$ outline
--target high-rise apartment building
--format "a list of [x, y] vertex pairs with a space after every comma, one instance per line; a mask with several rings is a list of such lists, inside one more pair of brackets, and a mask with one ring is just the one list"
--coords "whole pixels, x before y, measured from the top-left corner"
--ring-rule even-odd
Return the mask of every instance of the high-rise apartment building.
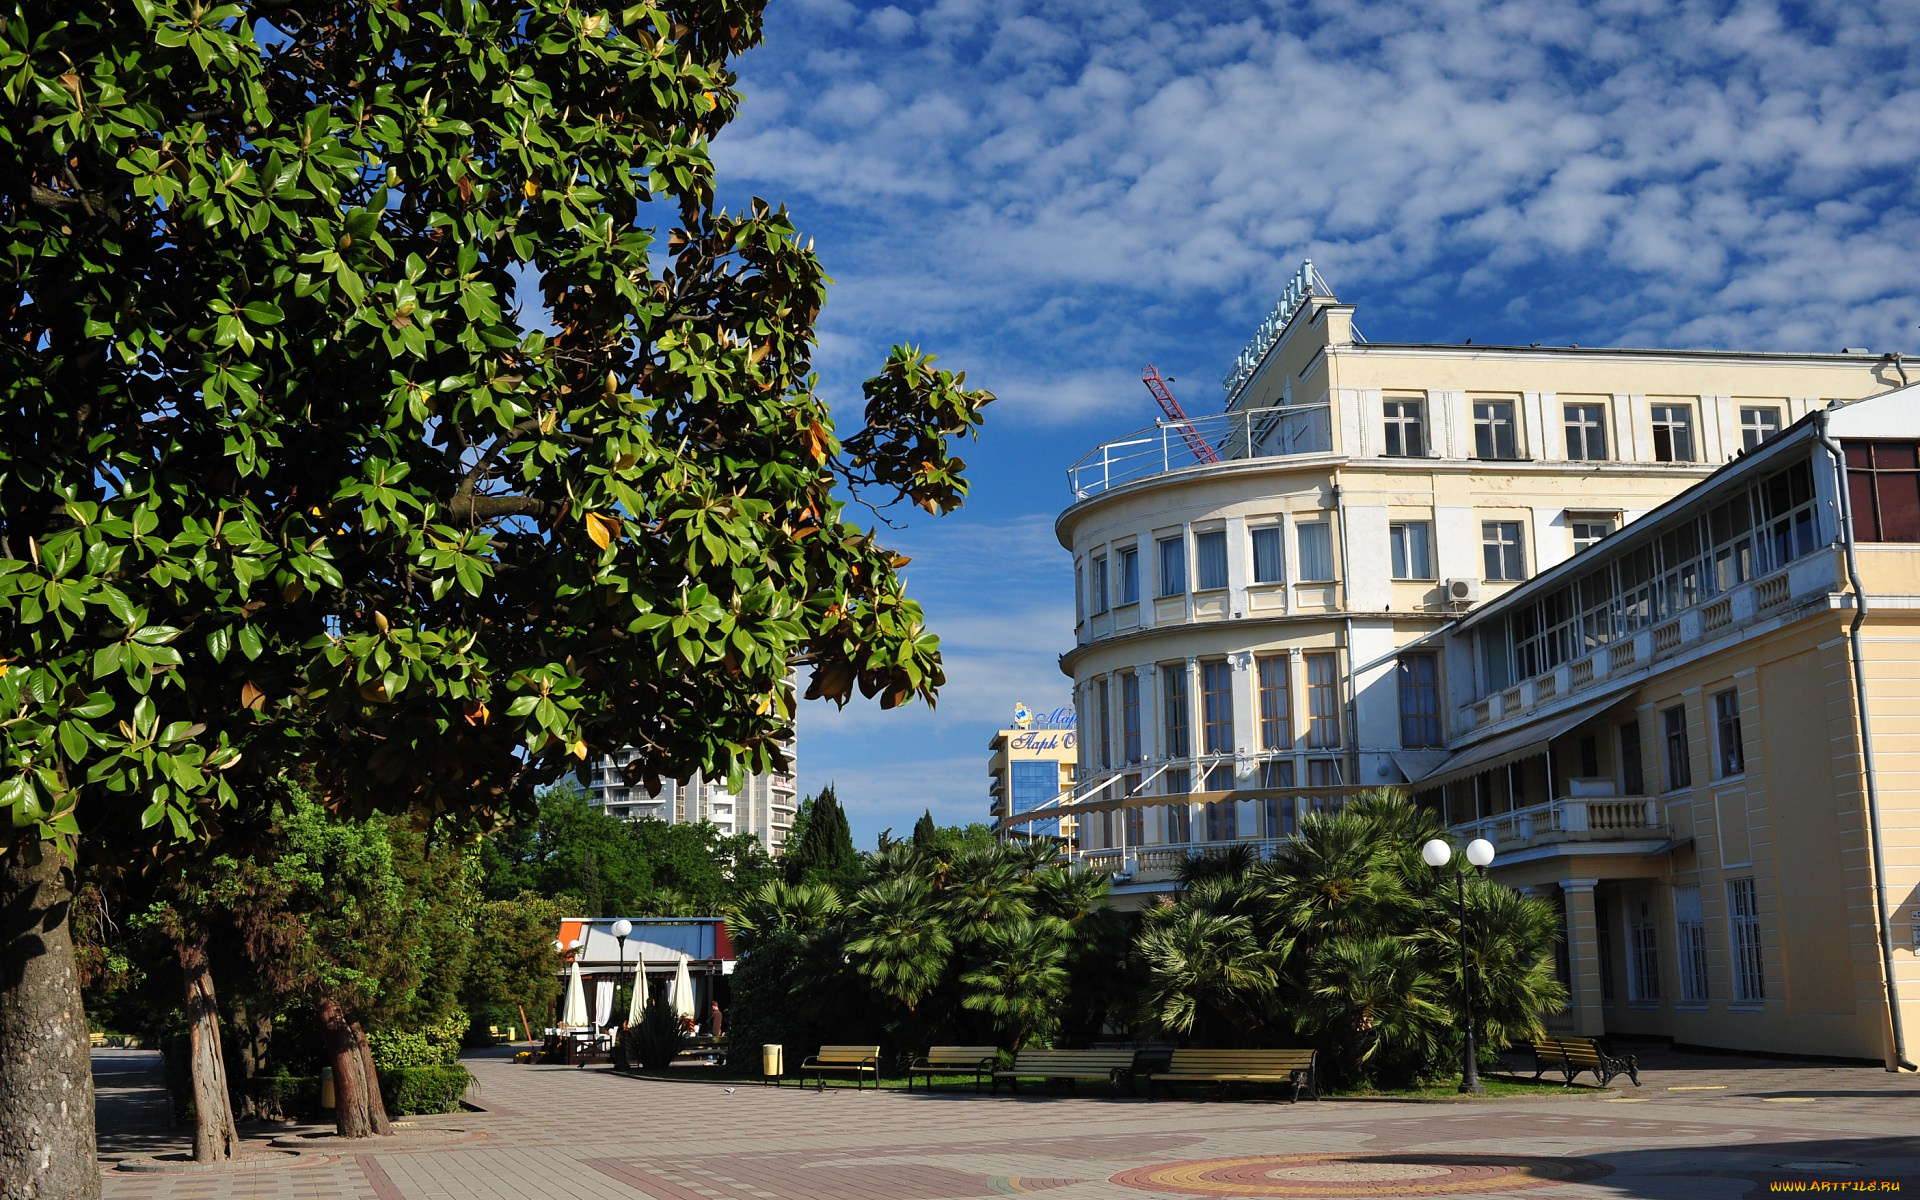
[[[797, 782], [792, 764], [784, 773], [746, 775], [739, 792], [728, 789], [726, 778], [709, 779], [697, 771], [687, 782], [665, 781], [659, 791], [648, 790], [641, 782], [628, 783], [623, 769], [624, 755], [604, 756], [583, 768], [580, 777], [590, 804], [602, 807], [611, 815], [627, 819], [655, 818], [670, 823], [710, 822], [726, 834], [752, 833], [769, 853], [777, 856], [782, 851], [798, 807]], [[795, 744], [789, 741], [785, 748], [791, 764], [795, 757]]]

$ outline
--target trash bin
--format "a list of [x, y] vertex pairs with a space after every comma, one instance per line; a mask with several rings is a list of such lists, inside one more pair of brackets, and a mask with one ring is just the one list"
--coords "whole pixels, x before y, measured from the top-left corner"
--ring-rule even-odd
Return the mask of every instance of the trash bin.
[[334, 1070], [331, 1066], [321, 1068], [320, 1081], [320, 1106], [324, 1109], [334, 1109], [336, 1105]]
[[762, 1071], [764, 1079], [770, 1079], [777, 1085], [784, 1072], [784, 1053], [782, 1044], [762, 1044]]

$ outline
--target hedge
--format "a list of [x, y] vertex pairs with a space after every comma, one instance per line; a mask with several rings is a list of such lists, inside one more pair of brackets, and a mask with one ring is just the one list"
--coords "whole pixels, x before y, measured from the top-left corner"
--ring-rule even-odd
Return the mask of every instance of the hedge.
[[458, 1064], [399, 1068], [380, 1072], [380, 1084], [389, 1115], [396, 1116], [455, 1112], [460, 1110], [462, 1098], [474, 1080], [466, 1068]]

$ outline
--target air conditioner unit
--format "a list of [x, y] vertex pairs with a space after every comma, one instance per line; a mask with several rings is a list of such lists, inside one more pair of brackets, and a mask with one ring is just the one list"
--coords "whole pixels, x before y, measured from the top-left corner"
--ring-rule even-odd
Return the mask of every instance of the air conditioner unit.
[[1446, 580], [1444, 585], [1446, 598], [1450, 603], [1468, 603], [1477, 602], [1480, 598], [1480, 581], [1472, 578], [1454, 578]]

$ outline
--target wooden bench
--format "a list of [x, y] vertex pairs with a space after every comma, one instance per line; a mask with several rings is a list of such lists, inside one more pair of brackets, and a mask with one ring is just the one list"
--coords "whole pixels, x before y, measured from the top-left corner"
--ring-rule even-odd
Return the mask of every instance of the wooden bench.
[[997, 1093], [1000, 1080], [1005, 1079], [1013, 1091], [1018, 1094], [1018, 1081], [1023, 1078], [1036, 1078], [1048, 1081], [1064, 1080], [1071, 1090], [1080, 1079], [1105, 1080], [1117, 1092], [1123, 1087], [1132, 1092], [1135, 1052], [1131, 1050], [1093, 1050], [1023, 1049], [1016, 1052], [1010, 1067], [993, 1071], [991, 1078], [993, 1091]]
[[1532, 1045], [1536, 1069], [1534, 1077], [1537, 1081], [1549, 1067], [1563, 1071], [1566, 1084], [1570, 1086], [1580, 1071], [1592, 1071], [1603, 1088], [1616, 1076], [1624, 1073], [1639, 1087], [1636, 1059], [1632, 1056], [1615, 1056], [1604, 1051], [1595, 1038], [1548, 1038], [1534, 1041]]
[[1205, 1082], [1218, 1084], [1223, 1097], [1231, 1083], [1274, 1084], [1291, 1086], [1290, 1101], [1297, 1101], [1303, 1088], [1317, 1101], [1316, 1051], [1312, 1049], [1199, 1049], [1182, 1048], [1174, 1050], [1166, 1068], [1148, 1075], [1148, 1100], [1152, 1101], [1155, 1085], [1165, 1085], [1169, 1095], [1175, 1095], [1174, 1084]]
[[800, 1068], [800, 1082], [803, 1087], [808, 1070], [815, 1072], [817, 1088], [824, 1091], [824, 1075], [828, 1072], [850, 1073], [854, 1076], [857, 1088], [863, 1088], [865, 1077], [872, 1076], [878, 1086], [879, 1045], [822, 1045], [816, 1054], [803, 1061]]
[[934, 1046], [908, 1067], [908, 1090], [912, 1091], [915, 1074], [927, 1075], [929, 1089], [935, 1074], [956, 1074], [973, 1073], [976, 1091], [990, 1077], [998, 1063], [998, 1048], [990, 1045], [978, 1046]]

